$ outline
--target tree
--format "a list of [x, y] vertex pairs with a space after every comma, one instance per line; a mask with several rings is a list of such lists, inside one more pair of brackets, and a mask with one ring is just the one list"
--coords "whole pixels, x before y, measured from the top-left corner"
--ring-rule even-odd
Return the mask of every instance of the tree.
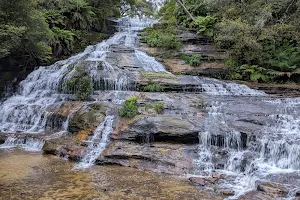
[[41, 12], [36, 9], [36, 4], [34, 0], [16, 0], [12, 1], [0, 0], [0, 25], [1, 29], [0, 34], [0, 45], [1, 50], [4, 54], [0, 55], [0, 57], [6, 57], [4, 56], [14, 55], [25, 61], [30, 63], [35, 62], [39, 60], [48, 60], [51, 54], [51, 50], [48, 45], [51, 35], [50, 29], [49, 29]]

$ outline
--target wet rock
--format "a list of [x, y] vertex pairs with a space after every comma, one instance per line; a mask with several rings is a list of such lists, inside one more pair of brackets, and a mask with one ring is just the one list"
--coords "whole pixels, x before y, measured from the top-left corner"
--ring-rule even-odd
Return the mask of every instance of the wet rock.
[[55, 142], [53, 141], [46, 141], [43, 147], [43, 149], [42, 149], [44, 154], [58, 155], [63, 145]]
[[228, 71], [222, 63], [219, 63], [216, 62], [212, 63], [205, 63], [199, 67], [194, 67], [193, 69], [187, 70], [181, 73], [183, 73], [187, 75], [201, 76], [205, 76], [215, 78], [224, 79], [226, 76], [228, 72]]
[[162, 86], [165, 92], [168, 91], [175, 91], [179, 92], [190, 91], [199, 91], [199, 83], [196, 79], [196, 77], [190, 76], [176, 76], [172, 74], [163, 72], [142, 72], [137, 79], [137, 90], [139, 91], [143, 91], [144, 87], [148, 85], [150, 84], [148, 83], [154, 84], [158, 84]]
[[235, 192], [233, 191], [227, 190], [229, 191], [224, 191], [220, 192], [223, 193], [221, 194], [228, 197], [229, 196], [234, 196], [235, 194]]
[[179, 116], [158, 116], [154, 117], [144, 117], [139, 119], [132, 124], [130, 124], [128, 128], [124, 130], [118, 135], [113, 135], [114, 139], [124, 140], [141, 141], [148, 137], [152, 141], [157, 141], [167, 142], [165, 141], [180, 143], [184, 143], [195, 144], [199, 142], [198, 134], [201, 129], [198, 125], [191, 122], [186, 118], [183, 118]]
[[253, 191], [251, 192], [250, 192], [246, 194], [239, 197], [238, 200], [255, 200], [253, 199], [258, 200], [274, 200], [274, 197], [271, 196], [265, 193], [257, 191]]
[[119, 165], [157, 172], [163, 173], [176, 174], [181, 174], [191, 172], [193, 168], [193, 160], [196, 155], [194, 152], [198, 145], [188, 146], [181, 144], [160, 143], [146, 144], [142, 145], [138, 143], [130, 141], [113, 141], [96, 161], [96, 164], [114, 164]]
[[266, 183], [262, 182], [264, 183], [259, 183], [257, 187], [257, 190], [260, 191], [265, 192], [265, 193], [274, 195], [279, 196], [277, 195], [281, 196], [286, 195], [288, 193], [287, 189], [283, 186], [275, 183], [265, 182]]
[[213, 60], [222, 60], [226, 59], [228, 55], [227, 54], [225, 51], [223, 51], [216, 49], [213, 45], [209, 44], [202, 44], [198, 45], [190, 44], [185, 44], [187, 45], [183, 45], [182, 50], [181, 48], [180, 53], [187, 55], [199, 54], [204, 58], [202, 59]]
[[88, 137], [92, 134], [93, 130], [91, 129], [85, 129], [87, 130], [82, 130], [77, 133], [76, 138], [79, 140], [83, 141], [88, 140]]
[[91, 131], [95, 129], [103, 120], [105, 116], [106, 111], [108, 110], [109, 104], [103, 103], [97, 103], [95, 104], [85, 105], [74, 114], [70, 120], [69, 124], [69, 128], [68, 128], [71, 133], [74, 133], [85, 130], [89, 130]]
[[83, 152], [84, 147], [77, 139], [74, 135], [70, 134], [66, 135], [64, 135], [60, 137], [52, 139], [46, 140], [42, 150], [44, 154], [50, 154], [68, 158], [73, 161], [79, 161], [81, 156], [82, 150]]
[[0, 133], [0, 145], [4, 143], [7, 137], [5, 135], [1, 135]]
[[205, 179], [197, 177], [191, 177], [190, 176], [189, 181], [196, 185], [203, 186], [205, 186]]

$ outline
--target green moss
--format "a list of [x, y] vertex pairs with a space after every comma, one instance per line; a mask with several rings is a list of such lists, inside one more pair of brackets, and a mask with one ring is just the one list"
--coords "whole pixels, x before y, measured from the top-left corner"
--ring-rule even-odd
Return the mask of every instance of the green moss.
[[138, 107], [137, 97], [132, 97], [128, 99], [127, 99], [123, 105], [121, 107], [119, 111], [120, 116], [123, 117], [128, 118], [132, 118], [136, 116], [137, 114], [138, 116], [138, 109], [139, 105]]
[[165, 72], [141, 72], [142, 77], [150, 79], [159, 78], [174, 78], [175, 76], [173, 74]]
[[165, 86], [161, 84], [149, 82], [147, 86], [144, 86], [140, 89], [144, 92], [163, 92], [165, 90]]

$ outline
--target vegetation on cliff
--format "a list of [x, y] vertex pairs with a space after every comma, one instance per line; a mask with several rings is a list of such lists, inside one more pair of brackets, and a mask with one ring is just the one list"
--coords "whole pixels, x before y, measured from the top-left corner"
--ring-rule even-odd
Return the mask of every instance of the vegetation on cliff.
[[121, 107], [119, 113], [121, 117], [130, 118], [132, 118], [136, 116], [137, 114], [138, 116], [138, 107], [139, 109], [138, 101], [137, 97], [132, 97], [128, 99], [127, 99]]
[[229, 57], [225, 64], [229, 67], [229, 73], [227, 78], [266, 82], [276, 81], [276, 77], [281, 75], [282, 72], [295, 73], [300, 72], [300, 2], [292, 0], [285, 1], [281, 0], [268, 1], [260, 0], [241, 1], [227, 0], [168, 0], [160, 12], [161, 20], [160, 25], [156, 25], [152, 30], [146, 30], [146, 42], [153, 46], [168, 46], [163, 41], [157, 40], [158, 44], [152, 45], [153, 41], [148, 39], [153, 39], [153, 35], [164, 31], [176, 34], [176, 30], [184, 28], [212, 38], [217, 47], [225, 50], [229, 53]]
[[17, 61], [18, 65], [31, 65], [44, 64], [69, 55], [85, 48], [87, 44], [95, 43], [106, 37], [106, 33], [112, 33], [109, 18], [114, 17], [119, 17], [123, 15], [130, 15], [139, 12], [150, 12], [151, 5], [145, 1], [141, 0], [113, 0], [109, 1], [103, 0], [16, 0], [12, 1], [0, 0], [0, 61], [4, 59]]

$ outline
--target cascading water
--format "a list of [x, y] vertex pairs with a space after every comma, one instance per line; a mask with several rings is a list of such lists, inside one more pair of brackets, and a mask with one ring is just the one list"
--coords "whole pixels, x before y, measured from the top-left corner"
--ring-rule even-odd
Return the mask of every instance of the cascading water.
[[41, 151], [43, 147], [45, 142], [39, 139], [35, 138], [24, 138], [8, 137], [5, 141], [5, 143], [1, 145], [0, 144], [0, 149], [3, 148], [1, 149], [9, 148], [13, 148], [18, 147], [28, 151]]
[[[226, 106], [226, 101], [213, 103], [208, 109], [208, 113], [204, 123], [204, 131], [199, 133], [199, 156], [195, 163], [197, 170], [196, 174], [207, 176], [214, 171], [224, 174], [228, 177], [219, 183], [219, 187], [225, 190], [235, 191], [235, 195], [228, 199], [237, 199], [239, 196], [256, 189], [256, 184], [258, 180], [268, 180], [267, 176], [274, 175], [278, 175], [288, 173], [300, 173], [300, 119], [298, 113], [300, 109], [300, 99], [283, 99], [281, 100], [272, 100], [263, 102], [269, 107], [277, 106], [278, 110], [274, 109], [275, 114], [270, 115], [267, 123], [264, 127], [262, 131], [258, 131], [255, 139], [243, 138], [241, 133], [228, 125], [224, 111], [222, 107]], [[298, 185], [289, 185], [290, 195], [295, 191], [300, 189]]]
[[214, 79], [210, 78], [198, 77], [197, 81], [199, 82], [199, 91], [204, 92], [209, 95], [238, 96], [264, 96], [265, 94], [264, 92], [257, 90], [249, 88], [248, 86], [234, 83], [228, 83], [224, 82]]
[[93, 135], [88, 139], [87, 144], [88, 142], [88, 147], [86, 148], [85, 153], [81, 160], [81, 162], [74, 168], [87, 168], [94, 164], [95, 161], [100, 155], [107, 145], [107, 144], [109, 140], [109, 135], [113, 130], [113, 124], [114, 116], [107, 116], [104, 120], [97, 128], [93, 133]]
[[[0, 118], [0, 132], [11, 133], [21, 132], [24, 133], [38, 133], [47, 132], [47, 125], [53, 114], [52, 110], [59, 107], [66, 101], [73, 98], [71, 94], [77, 93], [78, 87], [71, 88], [67, 83], [72, 77], [76, 76], [82, 70], [91, 77], [94, 86], [94, 90], [130, 90], [135, 85], [134, 80], [134, 75], [126, 70], [117, 68], [119, 66], [111, 65], [107, 60], [107, 56], [111, 49], [115, 45], [122, 45], [128, 48], [134, 48], [134, 54], [141, 62], [138, 67], [142, 70], [151, 71], [165, 71], [164, 67], [152, 58], [141, 52], [135, 49], [138, 39], [137, 32], [145, 27], [153, 24], [155, 20], [132, 18], [124, 18], [119, 20], [119, 32], [107, 40], [102, 42], [97, 45], [87, 47], [85, 51], [68, 59], [58, 62], [50, 66], [40, 68], [32, 72], [25, 80], [20, 83], [19, 91], [17, 93], [0, 104], [0, 108], [3, 112]], [[48, 127], [51, 130], [61, 131], [65, 122], [61, 122], [55, 127]], [[140, 53], [142, 58], [139, 58]]]

